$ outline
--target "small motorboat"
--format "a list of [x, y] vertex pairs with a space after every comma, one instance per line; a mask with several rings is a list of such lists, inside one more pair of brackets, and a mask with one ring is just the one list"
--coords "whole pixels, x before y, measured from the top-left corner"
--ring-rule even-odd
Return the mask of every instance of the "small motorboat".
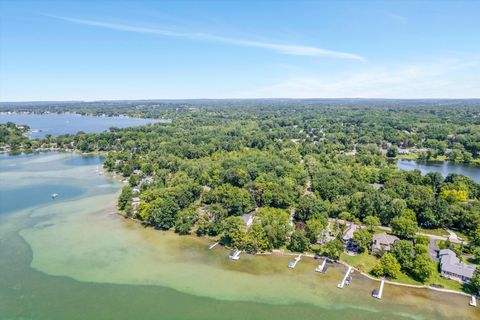
[[57, 198], [59, 194], [58, 193], [54, 193], [52, 194], [51, 195], [52, 199], [53, 199]]

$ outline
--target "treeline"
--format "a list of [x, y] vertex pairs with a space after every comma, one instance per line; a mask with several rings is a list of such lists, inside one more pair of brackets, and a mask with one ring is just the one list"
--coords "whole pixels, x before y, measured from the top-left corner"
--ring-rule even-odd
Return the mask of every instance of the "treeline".
[[[217, 147], [209, 144], [215, 142], [215, 133], [208, 132], [228, 123], [231, 135], [235, 135], [235, 130], [245, 125], [252, 128], [252, 132], [236, 138], [249, 140], [251, 147], [256, 148], [274, 142], [278, 143], [293, 139], [301, 144], [301, 154], [314, 153], [325, 148], [346, 153], [354, 151], [357, 146], [375, 146], [384, 154], [394, 156], [405, 149], [424, 159], [446, 158], [451, 161], [460, 162], [478, 162], [480, 154], [480, 103], [476, 100], [411, 100], [407, 101], [395, 100], [285, 100], [204, 100], [166, 101], [118, 101], [46, 103], [41, 105], [31, 104], [8, 104], [0, 108], [3, 111], [42, 113], [49, 112], [74, 112], [82, 114], [115, 116], [120, 115], [153, 118], [174, 118], [174, 125], [168, 129], [162, 126], [146, 129], [127, 130], [129, 135], [121, 138], [146, 140], [143, 134], [147, 132], [163, 136], [165, 130], [177, 135], [179, 131], [188, 131], [194, 129], [196, 137], [208, 140], [199, 148], [195, 143], [181, 147], [192, 148], [189, 158], [197, 158], [214, 152]], [[122, 150], [124, 141], [116, 142], [116, 135], [106, 133], [97, 136], [87, 135], [65, 136], [53, 140], [45, 138], [44, 143], [55, 143], [61, 148], [76, 148], [86, 152], [97, 150]], [[238, 145], [238, 141], [233, 141], [230, 147], [233, 151]], [[192, 141], [180, 132], [186, 144]], [[218, 135], [222, 135], [226, 130], [222, 130]]]
[[[364, 222], [368, 216], [378, 218], [382, 224], [404, 230], [404, 237], [410, 237], [419, 226], [425, 228], [449, 227], [474, 237], [480, 224], [479, 186], [465, 176], [452, 175], [444, 179], [438, 174], [422, 175], [418, 172], [401, 172], [388, 159], [388, 150], [392, 148], [425, 148], [438, 155], [461, 153], [459, 160], [478, 159], [480, 139], [480, 106], [474, 101], [456, 101], [434, 104], [430, 101], [369, 103], [362, 101], [291, 101], [264, 100], [257, 102], [228, 101], [174, 102], [131, 102], [119, 103], [75, 104], [36, 106], [35, 111], [88, 111], [93, 114], [119, 112], [130, 115], [163, 117], [167, 115], [174, 121], [126, 129], [111, 128], [109, 132], [94, 134], [82, 133], [19, 142], [15, 147], [29, 149], [41, 146], [79, 150], [85, 152], [101, 151], [107, 154], [104, 165], [107, 170], [119, 173], [129, 180], [130, 187], [122, 193], [120, 208], [154, 226], [166, 229], [174, 227], [181, 233], [196, 232], [200, 234], [222, 235], [234, 224], [241, 225], [238, 217], [259, 207], [255, 223], [261, 224], [263, 232], [283, 235], [269, 238], [268, 248], [287, 245], [297, 249], [320, 240], [324, 217], [337, 217]], [[260, 226], [238, 232], [247, 240], [251, 229], [260, 232]], [[265, 225], [271, 211], [282, 218]], [[132, 208], [131, 198], [139, 196], [138, 208]], [[293, 213], [294, 223], [283, 218]], [[18, 110], [32, 110], [27, 106], [18, 106]], [[290, 227], [295, 233], [279, 231]], [[226, 237], [225, 242], [232, 242], [233, 237]]]
[[31, 145], [31, 141], [24, 135], [31, 129], [25, 125], [18, 125], [12, 122], [8, 122], [6, 123], [0, 123], [0, 147], [4, 147], [8, 146], [9, 149], [5, 151], [15, 150], [19, 149], [23, 147], [29, 149]]

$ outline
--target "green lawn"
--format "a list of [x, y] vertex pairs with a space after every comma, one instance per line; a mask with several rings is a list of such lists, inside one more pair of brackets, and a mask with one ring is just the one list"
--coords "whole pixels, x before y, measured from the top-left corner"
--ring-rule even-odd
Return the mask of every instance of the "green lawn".
[[344, 253], [342, 253], [340, 257], [341, 260], [358, 269], [366, 273], [369, 273], [377, 261], [377, 258], [373, 256], [366, 253], [363, 253], [355, 256], [351, 256]]
[[[456, 281], [443, 278], [438, 271], [438, 262], [435, 267], [435, 271], [431, 277], [426, 283], [422, 283], [414, 279], [408, 275], [404, 273], [400, 273], [396, 279], [391, 279], [390, 281], [407, 284], [416, 285], [432, 285], [441, 286], [442, 288], [464, 292], [462, 285]], [[374, 256], [364, 253], [360, 254], [356, 256], [352, 256], [342, 253], [340, 259], [350, 265], [360, 270], [365, 273], [370, 273], [370, 272], [377, 262], [378, 259]]]
[[462, 239], [468, 241], [468, 239], [469, 237], [465, 234], [461, 232], [454, 230], [453, 231], [457, 236], [457, 237]]
[[462, 285], [458, 282], [453, 280], [449, 280], [442, 277], [438, 271], [438, 263], [436, 263], [436, 270], [432, 276], [428, 281], [429, 285], [440, 285], [444, 288], [453, 290], [462, 291], [463, 291], [463, 289]]

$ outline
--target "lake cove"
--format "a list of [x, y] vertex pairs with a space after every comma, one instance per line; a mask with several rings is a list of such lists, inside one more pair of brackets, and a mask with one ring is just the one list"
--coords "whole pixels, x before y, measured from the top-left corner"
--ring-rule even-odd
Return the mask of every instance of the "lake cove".
[[444, 177], [452, 173], [457, 174], [461, 174], [469, 177], [475, 181], [476, 183], [480, 183], [480, 166], [462, 164], [446, 162], [434, 161], [422, 161], [399, 159], [396, 163], [398, 168], [402, 170], [420, 170], [423, 175], [430, 172], [438, 172]]
[[[294, 269], [286, 268], [292, 257], [242, 255], [240, 261], [232, 261], [227, 258], [229, 252], [220, 246], [208, 251], [209, 240], [192, 236], [179, 236], [171, 232], [160, 232], [114, 214], [117, 195], [121, 186], [117, 181], [96, 172], [96, 167], [102, 163], [99, 157], [83, 157], [72, 154], [52, 153], [26, 156], [0, 157], [0, 246], [0, 319], [22, 318], [39, 319], [299, 319], [479, 319], [480, 308], [468, 307], [468, 297], [429, 290], [408, 288], [386, 285], [382, 300], [372, 299], [371, 292], [379, 283], [354, 273], [351, 285], [341, 290], [336, 287], [347, 269], [341, 265], [332, 265], [325, 275], [313, 272], [319, 261], [303, 258]], [[21, 204], [31, 191], [42, 184], [48, 186], [43, 199], [40, 191], [31, 203]], [[60, 194], [55, 200], [50, 198], [50, 189]], [[4, 206], [10, 201], [15, 201], [18, 205]]]
[[144, 125], [157, 122], [170, 122], [170, 120], [162, 119], [149, 119], [125, 117], [113, 117], [85, 116], [68, 113], [70, 114], [0, 114], [0, 123], [13, 122], [20, 125], [28, 125], [33, 132], [28, 135], [33, 138], [42, 138], [47, 134], [55, 136], [66, 134], [75, 134], [80, 131], [91, 133], [96, 133], [106, 131], [111, 127], [123, 128]]

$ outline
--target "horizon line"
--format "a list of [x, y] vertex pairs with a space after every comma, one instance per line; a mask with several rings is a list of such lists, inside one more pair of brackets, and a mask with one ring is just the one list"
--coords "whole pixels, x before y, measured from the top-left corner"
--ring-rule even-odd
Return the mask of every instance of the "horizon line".
[[160, 102], [165, 101], [189, 101], [204, 100], [217, 101], [240, 100], [246, 101], [261, 100], [296, 100], [300, 101], [305, 100], [393, 100], [411, 100], [409, 101], [418, 100], [480, 100], [480, 97], [452, 98], [384, 98], [378, 97], [374, 98], [362, 97], [342, 97], [330, 98], [326, 97], [322, 98], [299, 98], [277, 97], [269, 97], [267, 98], [157, 98], [135, 99], [111, 99], [75, 100], [28, 100], [0, 101], [0, 104], [17, 103], [81, 103], [104, 102], [121, 102], [150, 101], [154, 102], [156, 101]]

